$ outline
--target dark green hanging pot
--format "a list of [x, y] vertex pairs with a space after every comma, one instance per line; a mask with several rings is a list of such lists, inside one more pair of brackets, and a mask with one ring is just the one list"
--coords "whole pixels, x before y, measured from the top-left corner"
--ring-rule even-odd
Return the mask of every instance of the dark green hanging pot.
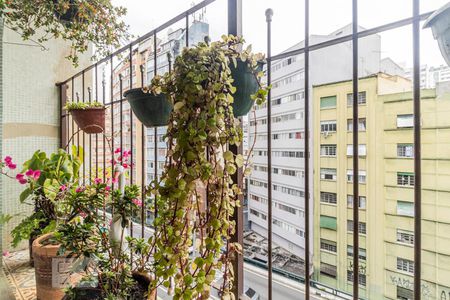
[[[235, 118], [236, 117], [240, 117], [246, 115], [250, 110], [254, 104], [255, 101], [251, 99], [251, 95], [257, 92], [259, 88], [259, 85], [257, 80], [251, 69], [246, 62], [239, 60], [237, 62], [237, 66], [235, 69], [234, 64], [230, 64], [231, 74], [234, 80], [233, 86], [237, 87], [234, 96], [234, 101], [232, 105]], [[264, 63], [258, 63], [257, 72], [261, 71]]]
[[136, 116], [146, 127], [150, 127], [165, 126], [168, 124], [170, 114], [173, 108], [172, 104], [169, 102], [164, 94], [155, 95], [151, 93], [147, 93], [143, 92], [141, 88], [137, 88], [126, 91], [123, 96], [126, 97], [130, 105], [133, 112]]

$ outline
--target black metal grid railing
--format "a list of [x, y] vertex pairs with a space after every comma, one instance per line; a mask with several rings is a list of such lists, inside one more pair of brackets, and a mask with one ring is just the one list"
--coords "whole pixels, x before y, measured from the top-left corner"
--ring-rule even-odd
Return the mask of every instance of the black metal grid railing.
[[[59, 84], [61, 105], [61, 146], [81, 145], [89, 154], [88, 164], [82, 164], [83, 182], [93, 177], [93, 169], [96, 177], [106, 178], [108, 165], [113, 161], [116, 144], [123, 152], [124, 142], [124, 118], [123, 77], [119, 75], [119, 96], [116, 100], [114, 96], [115, 69], [114, 63], [120, 55], [128, 57], [129, 80], [127, 86], [132, 89], [138, 66], [141, 74], [140, 85], [144, 86], [144, 65], [135, 66], [133, 52], [140, 43], [153, 39], [153, 74], [157, 74], [157, 34], [180, 21], [185, 20], [185, 46], [189, 46], [189, 16], [212, 3], [216, 0], [205, 0], [125, 46]], [[413, 45], [414, 129], [414, 161], [415, 179], [414, 202], [415, 208], [414, 231], [415, 235], [414, 252], [415, 263], [414, 274], [414, 299], [420, 299], [421, 262], [421, 177], [420, 104], [420, 58], [419, 53], [420, 43], [419, 28], [420, 22], [428, 17], [431, 13], [419, 14], [419, 0], [413, 0], [413, 11], [411, 17], [366, 30], [358, 31], [358, 0], [352, 0], [352, 33], [347, 35], [313, 45], [309, 42], [310, 15], [309, 0], [304, 0], [305, 15], [304, 19], [305, 39], [303, 47], [276, 55], [271, 54], [271, 27], [273, 11], [266, 11], [267, 31], [267, 83], [271, 84], [271, 62], [300, 54], [304, 55], [304, 104], [305, 116], [304, 121], [305, 135], [305, 153], [304, 157], [305, 179], [304, 187], [305, 191], [304, 203], [305, 211], [305, 278], [301, 280], [305, 285], [305, 298], [310, 299], [311, 291], [310, 287], [318, 284], [310, 280], [311, 268], [311, 231], [310, 224], [312, 215], [310, 181], [310, 139], [311, 113], [310, 108], [311, 100], [309, 71], [311, 67], [309, 57], [311, 52], [331, 46], [351, 41], [353, 49], [352, 58], [353, 72], [353, 145], [358, 145], [358, 42], [365, 37], [412, 24]], [[79, 130], [69, 114], [64, 113], [62, 109], [70, 94], [72, 101], [93, 101], [91, 87], [86, 88], [86, 74], [94, 72], [94, 91], [96, 100], [99, 101], [99, 94], [104, 105], [110, 108], [109, 128], [105, 134], [92, 136], [86, 141], [85, 133]], [[271, 146], [271, 96], [269, 92], [267, 108], [268, 187], [268, 299], [272, 299], [272, 186], [271, 165], [272, 155]], [[129, 120], [131, 163], [137, 163], [137, 150], [140, 146], [140, 183], [144, 193], [146, 181], [146, 129], [141, 125], [140, 145], [133, 138], [137, 131], [133, 124], [133, 113], [128, 108]], [[228, 33], [238, 35], [242, 34], [242, 0], [228, 0]], [[244, 259], [240, 255], [235, 262], [235, 290], [236, 300], [243, 292]], [[243, 210], [239, 207], [234, 216], [237, 226], [237, 231], [233, 239], [243, 244]], [[110, 67], [110, 100], [106, 99], [107, 82], [105, 76], [101, 82], [101, 93], [99, 91], [99, 67], [106, 71], [108, 63]], [[358, 205], [359, 185], [353, 183], [353, 216], [354, 224], [358, 224], [359, 218]], [[154, 141], [154, 177], [158, 177], [158, 129], [154, 128], [153, 137]], [[353, 147], [353, 162], [354, 178], [358, 178], [358, 147]], [[143, 237], [146, 224], [147, 208], [143, 204], [141, 214], [141, 234]], [[359, 299], [359, 285], [358, 276], [353, 276], [353, 299]], [[130, 182], [135, 183], [138, 177], [136, 164], [134, 164], [130, 173]], [[115, 115], [117, 108], [119, 116], [119, 137], [115, 136]], [[353, 251], [353, 262], [354, 270], [358, 270], [358, 251]], [[359, 234], [353, 234], [353, 249], [359, 249]], [[239, 171], [233, 179], [242, 187], [242, 171]], [[230, 147], [234, 153], [242, 153], [242, 147]], [[88, 90], [88, 100], [84, 98]], [[109, 155], [111, 162], [106, 161]], [[131, 227], [131, 235], [135, 234]], [[89, 174], [86, 174], [87, 165]], [[110, 149], [108, 154], [108, 144]]]

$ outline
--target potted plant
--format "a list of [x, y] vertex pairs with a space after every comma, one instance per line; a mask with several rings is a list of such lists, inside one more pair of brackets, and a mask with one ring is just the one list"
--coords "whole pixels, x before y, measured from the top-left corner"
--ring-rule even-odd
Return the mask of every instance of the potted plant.
[[[235, 155], [227, 149], [229, 145], [239, 145], [242, 141], [242, 128], [233, 113], [233, 103], [236, 90], [230, 68], [230, 63], [237, 67], [238, 60], [244, 61], [250, 69], [255, 71], [256, 78], [262, 76], [257, 70], [257, 62], [262, 56], [252, 54], [250, 48], [239, 50], [244, 41], [241, 37], [223, 36], [221, 41], [210, 43], [200, 43], [194, 48], [184, 50], [177, 58], [172, 73], [152, 80], [152, 89], [158, 89], [170, 97], [174, 104], [174, 109], [171, 114], [166, 135], [168, 139], [168, 162], [159, 181], [153, 181], [149, 190], [155, 195], [158, 214], [154, 221], [155, 233], [153, 241], [155, 246], [154, 261], [155, 279], [151, 284], [152, 290], [161, 285], [168, 287], [174, 285], [174, 299], [207, 299], [217, 271], [223, 271], [223, 283], [220, 288], [220, 292], [223, 297], [231, 297], [233, 277], [232, 258], [241, 252], [241, 244], [229, 242], [235, 231], [235, 222], [231, 219], [235, 209], [240, 205], [238, 197], [241, 193], [240, 187], [233, 183], [232, 177], [238, 168], [245, 166], [243, 155]], [[259, 104], [263, 102], [267, 93], [267, 88], [259, 88], [252, 97]], [[197, 238], [193, 242], [192, 237], [194, 233]]]
[[72, 116], [78, 127], [86, 133], [91, 134], [95, 134], [102, 133], [105, 128], [105, 113], [106, 107], [102, 103], [95, 101], [91, 102], [70, 102], [65, 105], [64, 109], [68, 111]]
[[67, 57], [76, 67], [79, 62], [79, 55], [89, 50], [92, 44], [95, 50], [93, 60], [109, 55], [112, 49], [118, 48], [122, 42], [129, 39], [128, 27], [121, 19], [126, 13], [126, 9], [122, 7], [116, 7], [112, 5], [111, 0], [96, 1], [84, 0], [11, 0], [9, 1], [0, 1], [0, 15], [8, 26], [19, 33], [24, 40], [32, 38], [38, 42], [43, 43], [53, 38], [58, 38], [71, 43], [71, 52]]
[[[124, 186], [124, 171], [122, 165], [116, 164], [114, 179], [118, 179], [119, 189], [110, 193], [110, 186], [100, 179], [95, 179], [94, 184], [83, 188], [71, 193], [67, 199], [68, 215], [75, 215], [80, 212], [81, 217], [59, 225], [57, 232], [57, 239], [60, 244], [60, 253], [69, 252], [71, 256], [84, 260], [82, 271], [83, 277], [80, 282], [68, 289], [64, 299], [133, 299], [138, 300], [155, 299], [155, 291], [149, 292], [148, 288], [152, 277], [150, 273], [150, 255], [151, 247], [142, 239], [132, 238], [127, 235], [127, 228], [131, 219], [132, 211], [140, 208], [142, 201], [138, 199], [140, 189], [137, 185]], [[101, 211], [105, 200], [114, 212], [111, 218], [104, 219]], [[115, 232], [117, 220], [120, 231]], [[131, 260], [131, 253], [135, 257], [134, 261]]]
[[136, 116], [144, 125], [148, 127], [165, 126], [168, 124], [170, 112], [172, 111], [173, 107], [171, 102], [167, 99], [166, 95], [162, 94], [156, 94], [147, 89], [135, 88], [125, 92], [124, 95], [127, 99], [133, 112]]

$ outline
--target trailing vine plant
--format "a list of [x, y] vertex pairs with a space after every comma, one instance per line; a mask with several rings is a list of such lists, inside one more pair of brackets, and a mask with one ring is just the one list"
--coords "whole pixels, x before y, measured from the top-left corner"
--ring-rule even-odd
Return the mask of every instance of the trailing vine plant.
[[[223, 272], [220, 294], [223, 299], [234, 299], [232, 292], [233, 274], [232, 259], [243, 250], [240, 244], [229, 242], [235, 231], [235, 221], [231, 220], [235, 209], [240, 205], [238, 197], [241, 193], [240, 188], [233, 182], [232, 177], [245, 163], [242, 154], [234, 155], [229, 149], [229, 145], [240, 145], [243, 137], [240, 121], [233, 116], [233, 95], [236, 91], [229, 66], [240, 60], [247, 63], [259, 81], [263, 74], [258, 71], [258, 62], [264, 58], [261, 54], [253, 54], [250, 47], [240, 51], [244, 42], [243, 38], [230, 35], [210, 44], [208, 42], [200, 43], [195, 47], [183, 50], [182, 54], [176, 58], [172, 72], [161, 77], [155, 77], [150, 88], [153, 93], [163, 93], [173, 101], [174, 109], [171, 115], [166, 134], [168, 148], [166, 165], [160, 180], [152, 182], [149, 191], [155, 195], [157, 216], [154, 221], [155, 235], [148, 242], [155, 245], [154, 262], [155, 279], [151, 288], [155, 288], [161, 284], [174, 290], [174, 299], [207, 299], [210, 294], [210, 288], [218, 272]], [[268, 87], [261, 87], [252, 97], [258, 105], [265, 101]], [[196, 240], [194, 245], [192, 236], [195, 232]]]

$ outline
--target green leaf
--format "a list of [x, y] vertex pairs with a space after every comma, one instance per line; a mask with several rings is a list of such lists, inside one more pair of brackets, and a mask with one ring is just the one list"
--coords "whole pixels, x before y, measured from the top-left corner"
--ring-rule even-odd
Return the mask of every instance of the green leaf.
[[30, 188], [26, 188], [20, 195], [19, 199], [21, 203], [22, 203], [31, 195], [32, 191]]
[[244, 159], [242, 155], [240, 154], [238, 154], [235, 159], [235, 160], [236, 165], [240, 168], [243, 167], [244, 163]]
[[227, 151], [225, 152], [224, 152], [223, 156], [226, 161], [233, 161], [233, 153], [231, 151]]
[[181, 109], [185, 104], [183, 101], [180, 101], [174, 104], [174, 111], [177, 111]]

